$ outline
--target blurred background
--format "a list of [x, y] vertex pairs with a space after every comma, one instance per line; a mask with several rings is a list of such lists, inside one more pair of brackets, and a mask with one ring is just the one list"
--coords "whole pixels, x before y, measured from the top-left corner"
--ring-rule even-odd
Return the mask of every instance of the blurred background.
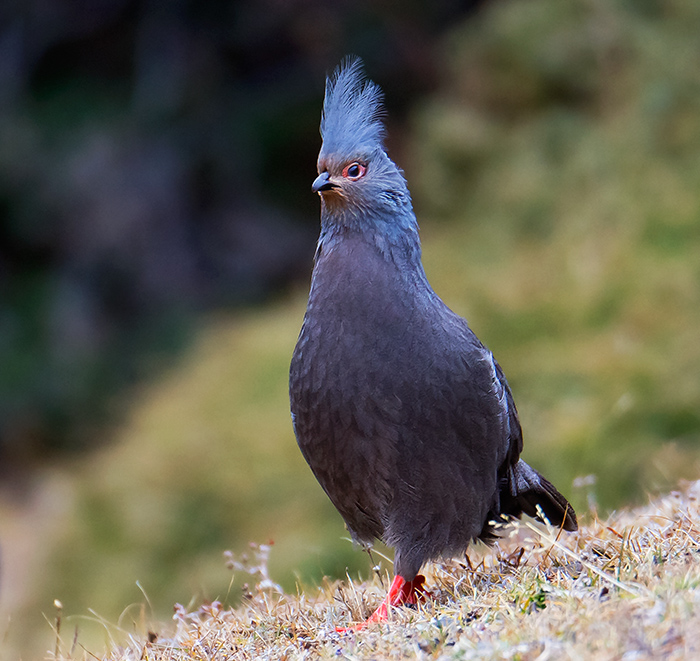
[[700, 473], [700, 4], [692, 0], [441, 0], [432, 3], [391, 1], [249, 0], [9, 0], [0, 7], [0, 635], [4, 658], [32, 658], [53, 647], [54, 598], [63, 603], [63, 635], [70, 644], [77, 626], [80, 640], [91, 652], [148, 622], [167, 622], [174, 605], [219, 598], [235, 605], [247, 576], [227, 570], [222, 552], [245, 554], [249, 544], [272, 541], [270, 573], [286, 590], [311, 589], [325, 577], [369, 576], [371, 561], [348, 541], [343, 525], [298, 453], [288, 413], [287, 369], [304, 310], [318, 223], [318, 201], [312, 192], [325, 75], [348, 53], [358, 54], [386, 94], [390, 154], [406, 172], [422, 231], [426, 269], [435, 289], [493, 350], [511, 382], [525, 431], [525, 458], [551, 478], [584, 516], [637, 502]]

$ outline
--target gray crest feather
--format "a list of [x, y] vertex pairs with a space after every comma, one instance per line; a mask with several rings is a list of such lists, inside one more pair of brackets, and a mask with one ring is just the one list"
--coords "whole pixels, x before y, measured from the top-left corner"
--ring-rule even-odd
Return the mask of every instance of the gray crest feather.
[[350, 157], [364, 151], [372, 151], [383, 146], [384, 128], [382, 121], [383, 114], [382, 93], [378, 86], [365, 78], [362, 67], [362, 61], [355, 56], [347, 59], [337, 68], [332, 76], [327, 78], [324, 105], [321, 123], [321, 133], [323, 140], [323, 152], [344, 157]]

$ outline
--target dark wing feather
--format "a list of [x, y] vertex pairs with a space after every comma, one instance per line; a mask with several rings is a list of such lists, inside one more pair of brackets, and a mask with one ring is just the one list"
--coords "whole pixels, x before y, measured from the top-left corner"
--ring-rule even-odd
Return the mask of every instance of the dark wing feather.
[[500, 365], [494, 360], [495, 372], [503, 390], [503, 397], [509, 423], [509, 449], [507, 457], [499, 472], [501, 489], [500, 494], [500, 514], [519, 517], [523, 514], [542, 519], [542, 515], [553, 525], [572, 531], [577, 529], [576, 513], [568, 502], [549, 481], [519, 458], [523, 447], [522, 431], [516, 407], [508, 384]]

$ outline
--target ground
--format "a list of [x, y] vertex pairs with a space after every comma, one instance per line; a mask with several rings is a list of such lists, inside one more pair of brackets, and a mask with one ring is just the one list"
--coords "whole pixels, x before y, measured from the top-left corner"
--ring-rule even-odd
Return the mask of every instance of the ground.
[[180, 605], [175, 605], [174, 623], [155, 625], [141, 615], [115, 625], [104, 624], [115, 640], [112, 650], [100, 657], [83, 649], [65, 632], [57, 639], [56, 656], [63, 659], [100, 658], [104, 661], [212, 659], [466, 659], [691, 659], [700, 656], [700, 480], [640, 508], [619, 511], [602, 520], [592, 515], [576, 534], [567, 534], [526, 520], [503, 529], [500, 541], [491, 549], [475, 548], [464, 558], [427, 567], [428, 586], [433, 596], [416, 609], [400, 608], [392, 612], [390, 622], [357, 633], [337, 634], [334, 628], [366, 617], [382, 598], [388, 578], [377, 575], [370, 583], [328, 582], [318, 590], [285, 595], [265, 574], [269, 547], [255, 546], [247, 563], [231, 558], [235, 570], [250, 573], [251, 584], [240, 607], [226, 611], [217, 601], [192, 612]]

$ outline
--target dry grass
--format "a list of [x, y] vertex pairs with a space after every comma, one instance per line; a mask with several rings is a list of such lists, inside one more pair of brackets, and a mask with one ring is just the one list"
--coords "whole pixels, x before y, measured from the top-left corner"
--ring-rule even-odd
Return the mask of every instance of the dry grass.
[[71, 646], [70, 641], [57, 644], [58, 658], [98, 658], [109, 660], [183, 661], [187, 659], [303, 659], [319, 658], [370, 659], [382, 658], [457, 659], [698, 659], [700, 654], [700, 480], [643, 507], [614, 513], [606, 521], [596, 519], [575, 534], [563, 534], [526, 522], [507, 528], [494, 550], [476, 549], [465, 561], [431, 565], [427, 580], [434, 598], [414, 609], [396, 609], [391, 622], [356, 634], [338, 635], [333, 628], [365, 616], [377, 605], [385, 589], [379, 576], [367, 584], [329, 582], [314, 594], [285, 595], [265, 577], [266, 547], [256, 547], [253, 561], [235, 566], [258, 579], [238, 609], [224, 610], [217, 601], [192, 612], [177, 604], [173, 626], [166, 625], [161, 632], [123, 636], [129, 641], [100, 658], [73, 645], [73, 653], [60, 653]]

